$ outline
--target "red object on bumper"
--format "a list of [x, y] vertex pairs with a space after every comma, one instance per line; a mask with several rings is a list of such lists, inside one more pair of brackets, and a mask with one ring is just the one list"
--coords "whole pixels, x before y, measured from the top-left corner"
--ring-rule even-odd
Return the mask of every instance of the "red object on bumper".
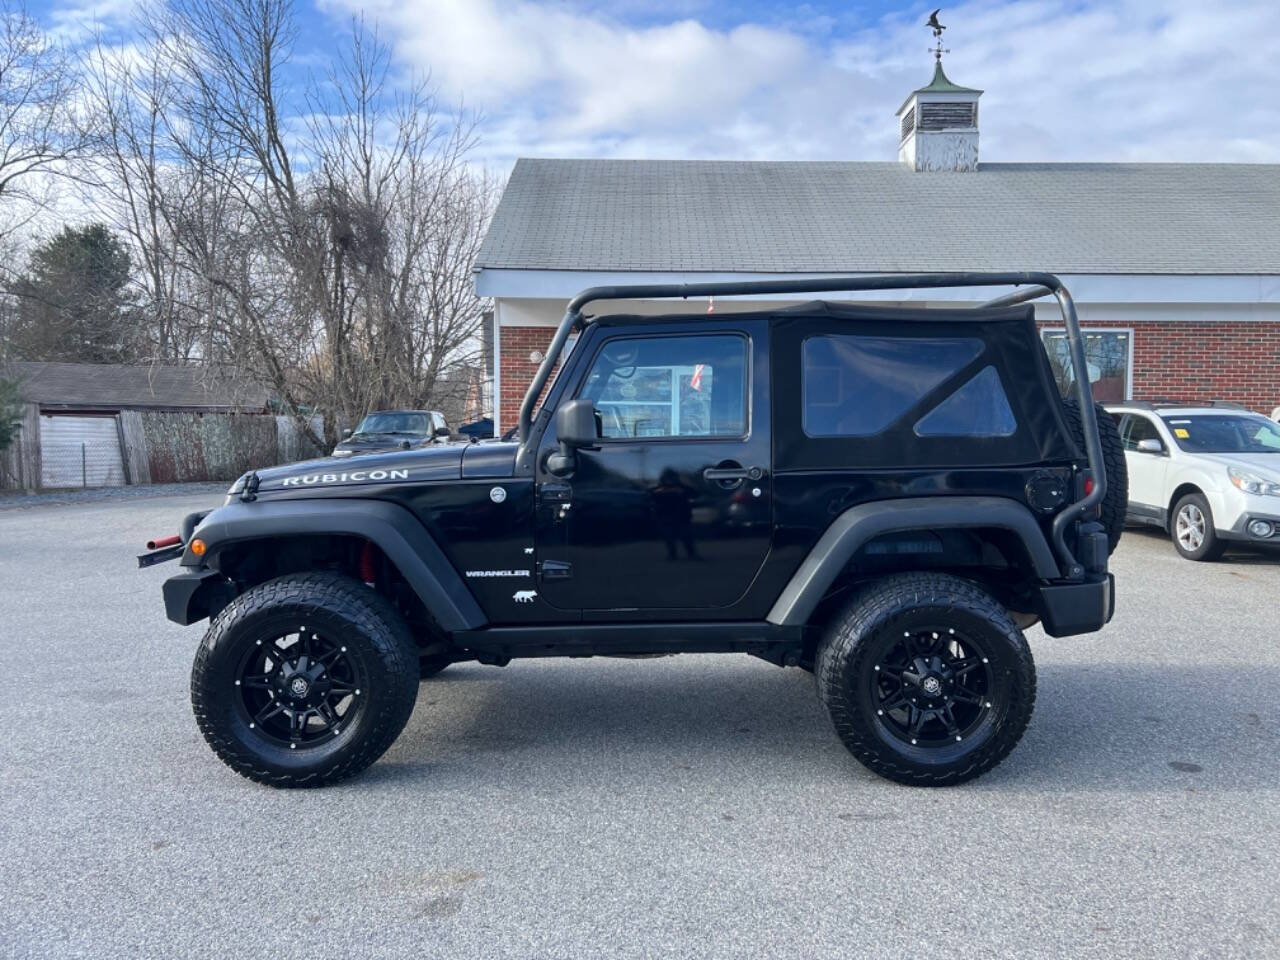
[[146, 546], [148, 550], [153, 550], [175, 545], [179, 544], [181, 540], [180, 536], [175, 535], [168, 537], [156, 539], [147, 541]]

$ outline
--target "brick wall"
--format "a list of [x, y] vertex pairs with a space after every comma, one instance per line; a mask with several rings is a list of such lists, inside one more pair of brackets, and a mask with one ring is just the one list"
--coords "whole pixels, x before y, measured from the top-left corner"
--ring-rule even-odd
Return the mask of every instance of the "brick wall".
[[[1168, 400], [1174, 402], [1197, 403], [1220, 400], [1238, 403], [1268, 416], [1280, 403], [1280, 323], [1261, 321], [1225, 323], [1193, 322], [1086, 322], [1084, 329], [1130, 328], [1133, 332], [1133, 370], [1132, 399], [1142, 401]], [[1040, 326], [1060, 329], [1060, 324], [1047, 323]]]
[[505, 432], [517, 425], [520, 405], [541, 361], [533, 361], [529, 359], [532, 352], [544, 355], [555, 333], [555, 327], [503, 326], [500, 335], [500, 380], [499, 419], [500, 429]]

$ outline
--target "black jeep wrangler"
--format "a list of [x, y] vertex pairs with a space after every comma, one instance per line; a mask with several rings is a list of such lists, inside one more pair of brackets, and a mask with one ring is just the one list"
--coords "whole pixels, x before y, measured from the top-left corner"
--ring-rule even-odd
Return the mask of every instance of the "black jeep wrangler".
[[[1066, 402], [1058, 394], [1028, 301], [1052, 293], [1061, 305], [1075, 370], [1086, 366], [1071, 296], [1051, 274], [953, 274], [592, 289], [573, 299], [520, 410], [518, 442], [484, 442], [304, 463], [250, 473], [233, 484], [224, 507], [186, 517], [175, 546], [139, 558], [146, 564], [180, 555], [183, 571], [163, 585], [168, 618], [182, 624], [212, 620], [195, 660], [191, 688], [197, 722], [216, 754], [243, 776], [278, 786], [326, 785], [361, 771], [387, 750], [414, 710], [418, 680], [467, 659], [500, 666], [520, 657], [739, 652], [812, 671], [836, 731], [856, 758], [883, 777], [919, 785], [959, 784], [996, 766], [1021, 738], [1033, 710], [1036, 674], [1023, 629], [1038, 621], [1055, 637], [1099, 630], [1113, 613], [1113, 581], [1106, 568], [1125, 514], [1125, 466], [1112, 419], [1097, 416], [1084, 377]], [[609, 299], [989, 286], [1021, 286], [979, 308], [921, 309], [816, 302], [783, 309], [676, 316], [587, 316], [586, 304]], [[534, 413], [572, 332], [580, 338]]]

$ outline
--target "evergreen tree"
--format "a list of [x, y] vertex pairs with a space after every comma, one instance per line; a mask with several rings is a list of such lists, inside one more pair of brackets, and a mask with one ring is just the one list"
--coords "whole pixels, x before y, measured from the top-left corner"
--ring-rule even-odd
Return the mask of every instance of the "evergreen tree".
[[137, 362], [141, 338], [130, 288], [131, 266], [129, 252], [117, 236], [100, 223], [80, 228], [67, 227], [37, 248], [30, 257], [27, 274], [14, 285], [18, 300], [17, 319], [11, 334], [10, 349], [15, 359], [99, 363]]

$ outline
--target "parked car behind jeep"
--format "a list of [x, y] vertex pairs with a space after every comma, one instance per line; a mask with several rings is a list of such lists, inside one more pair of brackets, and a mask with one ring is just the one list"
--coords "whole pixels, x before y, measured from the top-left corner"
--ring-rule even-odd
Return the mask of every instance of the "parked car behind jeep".
[[1280, 546], [1280, 426], [1261, 415], [1230, 405], [1185, 406], [1131, 402], [1106, 406], [1117, 422], [1124, 449], [1130, 482], [1126, 515], [1129, 523], [1159, 527], [1171, 535], [1176, 551], [1187, 560], [1214, 561], [1230, 546]]
[[356, 455], [419, 447], [450, 438], [450, 430], [443, 414], [438, 411], [418, 410], [391, 410], [374, 412], [365, 416], [354, 430], [345, 432], [343, 438], [335, 447], [331, 455], [339, 459]]

